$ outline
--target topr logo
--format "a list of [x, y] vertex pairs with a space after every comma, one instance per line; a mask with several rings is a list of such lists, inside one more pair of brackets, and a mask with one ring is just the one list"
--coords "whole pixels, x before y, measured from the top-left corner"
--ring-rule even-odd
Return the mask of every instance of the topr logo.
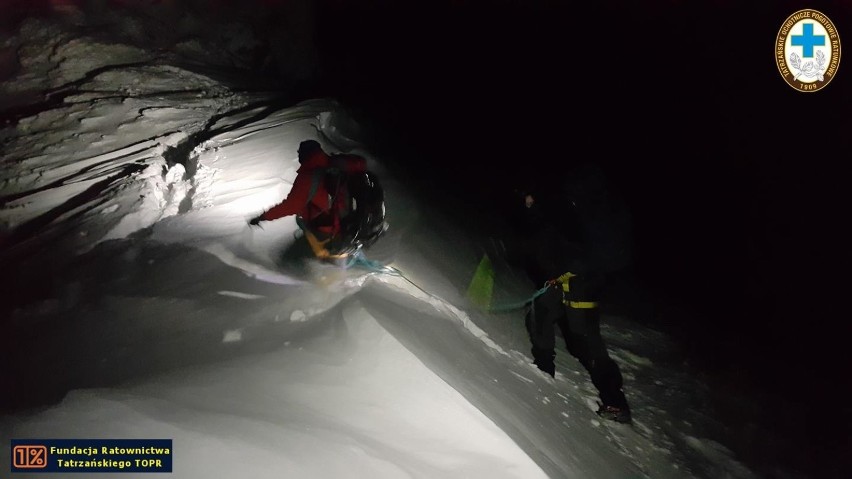
[[797, 90], [805, 92], [815, 92], [827, 86], [836, 75], [840, 64], [841, 48], [839, 35], [836, 28], [829, 18], [821, 12], [810, 9], [802, 9], [789, 16], [782, 25], [776, 39], [775, 58], [778, 69], [786, 83]]

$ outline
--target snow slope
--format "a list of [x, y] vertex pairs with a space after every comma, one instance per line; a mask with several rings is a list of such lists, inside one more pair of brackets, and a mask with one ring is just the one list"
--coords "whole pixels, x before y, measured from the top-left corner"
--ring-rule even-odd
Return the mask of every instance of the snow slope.
[[[0, 442], [16, 438], [172, 438], [175, 444], [176, 477], [456, 477], [749, 478], [755, 475], [714, 438], [719, 426], [702, 404], [702, 384], [682, 371], [665, 336], [616, 317], [605, 318], [604, 333], [624, 373], [628, 397], [635, 411], [634, 427], [600, 422], [595, 414], [595, 390], [579, 363], [560, 350], [555, 381], [530, 364], [521, 311], [494, 315], [478, 311], [463, 296], [486, 242], [410, 194], [359, 141], [358, 126], [335, 101], [318, 99], [281, 108], [270, 94], [237, 92], [211, 77], [157, 61], [119, 46], [109, 66], [91, 56], [92, 45], [81, 39], [61, 55], [91, 59], [85, 71], [65, 74], [61, 102], [46, 104], [38, 111], [23, 111], [3, 133], [2, 193], [3, 261], [16, 276], [4, 341], [4, 414], [0, 419]], [[297, 143], [312, 137], [330, 150], [362, 153], [385, 184], [391, 230], [367, 255], [398, 269], [402, 276], [318, 265], [308, 258], [291, 217], [250, 230], [245, 221], [285, 197], [295, 176]], [[516, 272], [499, 267], [496, 301], [528, 297], [531, 289]], [[0, 470], [8, 470], [10, 457], [3, 453]]]

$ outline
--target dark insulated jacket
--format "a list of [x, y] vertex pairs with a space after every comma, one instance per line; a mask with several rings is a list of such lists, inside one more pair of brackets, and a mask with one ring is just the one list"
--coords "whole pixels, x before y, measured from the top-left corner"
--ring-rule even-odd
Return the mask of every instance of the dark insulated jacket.
[[[566, 185], [551, 198], [536, 203], [530, 208], [521, 208], [515, 222], [519, 230], [519, 247], [527, 274], [538, 286], [567, 272], [578, 274], [609, 273], [628, 268], [633, 262], [632, 218], [626, 205], [621, 198], [612, 192], [601, 171], [595, 166], [577, 170], [566, 179]], [[546, 204], [550, 207], [546, 210], [539, 204]]]

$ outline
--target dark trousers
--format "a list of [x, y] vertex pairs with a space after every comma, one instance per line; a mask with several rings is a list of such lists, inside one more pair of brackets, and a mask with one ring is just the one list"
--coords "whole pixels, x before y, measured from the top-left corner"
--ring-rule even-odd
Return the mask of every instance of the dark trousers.
[[[552, 375], [555, 375], [555, 326], [559, 327], [566, 342], [567, 349], [588, 371], [604, 405], [625, 408], [629, 405], [622, 390], [623, 380], [619, 367], [609, 356], [600, 331], [600, 308], [574, 308], [563, 303], [563, 291], [557, 286], [553, 286], [536, 299], [526, 318], [526, 324], [532, 345], [532, 352], [535, 363], [540, 369]], [[581, 275], [571, 279], [571, 290], [566, 296], [569, 301], [595, 301], [603, 280], [592, 275]]]

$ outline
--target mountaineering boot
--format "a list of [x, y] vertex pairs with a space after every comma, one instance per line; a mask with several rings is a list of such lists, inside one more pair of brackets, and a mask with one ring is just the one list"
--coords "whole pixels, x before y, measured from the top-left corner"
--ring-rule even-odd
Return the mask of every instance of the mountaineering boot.
[[533, 348], [532, 352], [534, 359], [534, 364], [542, 371], [555, 378], [555, 361], [554, 363], [555, 353], [553, 350], [544, 350]]
[[606, 406], [601, 403], [597, 413], [600, 417], [620, 423], [628, 424], [632, 422], [631, 413], [629, 407], [625, 407], [621, 408], [613, 406]]
[[548, 374], [552, 377], [555, 378], [555, 366], [554, 362], [550, 362], [548, 363], [535, 363], [538, 368], [542, 371]]

